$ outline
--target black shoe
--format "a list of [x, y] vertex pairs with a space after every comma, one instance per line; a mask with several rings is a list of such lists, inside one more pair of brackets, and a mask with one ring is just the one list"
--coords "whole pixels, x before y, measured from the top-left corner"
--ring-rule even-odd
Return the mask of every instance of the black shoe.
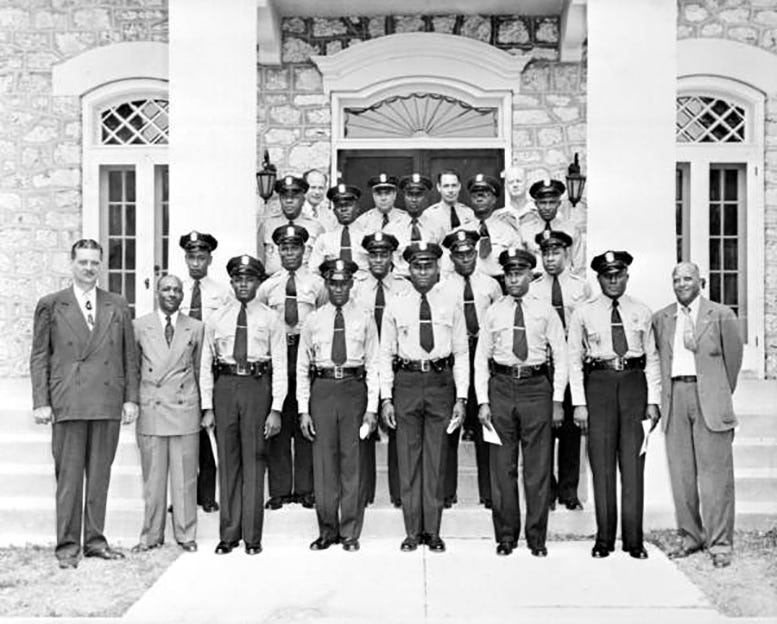
[[265, 509], [272, 510], [276, 510], [281, 508], [283, 504], [282, 497], [271, 497], [266, 501], [265, 505]]
[[452, 497], [446, 497], [444, 500], [443, 504], [445, 509], [450, 509], [457, 501], [456, 497], [454, 496]]
[[262, 553], [262, 548], [261, 543], [255, 543], [257, 544], [247, 545], [246, 544], [245, 551], [247, 555], [256, 555]]
[[299, 496], [295, 494], [290, 494], [279, 497], [282, 505], [295, 503], [299, 502]]
[[204, 512], [209, 513], [219, 511], [219, 505], [215, 501], [211, 501], [202, 504], [201, 506]]
[[514, 543], [510, 541], [503, 541], [498, 544], [496, 550], [496, 554], [501, 556], [505, 556], [509, 555], [513, 552], [514, 548]]
[[392, 506], [395, 508], [401, 508], [401, 500], [397, 498], [392, 498], [391, 501]]
[[239, 545], [239, 541], [227, 542], [222, 540], [218, 544], [215, 550], [215, 554], [229, 554], [235, 548]]
[[608, 547], [600, 545], [595, 545], [592, 550], [591, 554], [593, 558], [604, 558], [608, 557], [611, 551]]
[[418, 546], [418, 539], [411, 537], [407, 537], [401, 542], [400, 550], [404, 552], [411, 552], [417, 550]]
[[312, 494], [307, 494], [298, 497], [297, 500], [304, 508], [312, 509], [315, 505], [315, 496]]
[[722, 568], [730, 566], [732, 561], [730, 553], [714, 553], [711, 555], [712, 559], [712, 563], [715, 568]]
[[73, 557], [64, 557], [58, 560], [58, 565], [60, 569], [76, 569], [78, 565], [78, 560], [77, 555]]
[[584, 508], [581, 502], [576, 498], [572, 499], [568, 499], [563, 503], [569, 511], [576, 511], [583, 510]]
[[703, 550], [704, 546], [702, 544], [698, 544], [693, 546], [681, 546], [671, 551], [666, 555], [670, 559], [676, 559], [685, 558], [695, 553]]
[[633, 548], [628, 550], [629, 554], [632, 558], [639, 559], [643, 560], [648, 558], [648, 553], [644, 547]]
[[168, 513], [173, 513], [173, 506], [174, 505], [170, 504], [167, 509]]
[[183, 551], [188, 552], [197, 552], [198, 548], [196, 541], [189, 541], [185, 542], [179, 542], [179, 545]]
[[484, 503], [483, 504], [485, 509], [492, 509], [493, 505], [492, 500], [490, 499], [485, 499]]
[[84, 557], [89, 557], [100, 558], [106, 560], [116, 560], [125, 559], [124, 553], [106, 546], [106, 547], [99, 549], [88, 551], [84, 553]]
[[547, 548], [543, 546], [535, 548], [531, 548], [531, 553], [533, 556], [542, 558], [547, 557], [548, 553]]
[[360, 549], [360, 545], [358, 539], [354, 538], [343, 539], [342, 546], [344, 551], [351, 552], [355, 552]]
[[339, 542], [339, 538], [331, 538], [319, 537], [309, 545], [310, 550], [317, 551], [326, 550], [331, 546]]
[[445, 542], [437, 535], [430, 535], [426, 543], [427, 546], [431, 552], [445, 552], [446, 548]]
[[549, 504], [549, 510], [551, 511], [555, 511], [556, 509], [556, 500], [554, 499], [552, 499]]
[[163, 546], [163, 542], [158, 542], [151, 544], [139, 543], [132, 547], [130, 551], [131, 553], [136, 554], [146, 552]]

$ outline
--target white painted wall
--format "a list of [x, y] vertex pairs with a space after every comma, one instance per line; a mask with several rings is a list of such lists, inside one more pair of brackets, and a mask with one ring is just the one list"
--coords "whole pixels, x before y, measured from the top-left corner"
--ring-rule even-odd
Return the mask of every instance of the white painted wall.
[[256, 160], [257, 52], [257, 9], [255, 0], [169, 0], [170, 33], [169, 60], [171, 115], [170, 166], [170, 203], [171, 271], [184, 274], [183, 254], [177, 244], [179, 235], [194, 229], [211, 233], [219, 240], [211, 275], [222, 281], [226, 280], [225, 266], [228, 259], [241, 253], [255, 253]]

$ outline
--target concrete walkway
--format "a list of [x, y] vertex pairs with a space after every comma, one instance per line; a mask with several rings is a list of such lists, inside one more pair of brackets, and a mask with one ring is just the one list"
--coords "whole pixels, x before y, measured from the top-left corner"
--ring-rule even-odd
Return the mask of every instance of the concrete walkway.
[[338, 546], [317, 554], [308, 550], [307, 539], [275, 538], [267, 541], [263, 554], [249, 558], [241, 549], [223, 557], [212, 554], [215, 543], [203, 542], [199, 553], [181, 556], [129, 611], [121, 621], [252, 622], [402, 622], [446, 623], [465, 622], [608, 622], [648, 623], [681, 621], [686, 624], [726, 621], [708, 603], [701, 592], [655, 547], [649, 546], [650, 559], [639, 562], [618, 551], [606, 560], [593, 560], [590, 555], [591, 542], [550, 542], [548, 559], [536, 559], [523, 546], [508, 557], [496, 557], [491, 539], [449, 539], [446, 554], [429, 553], [424, 547], [413, 553], [399, 552], [399, 539], [379, 538], [364, 540], [360, 553], [346, 553]]

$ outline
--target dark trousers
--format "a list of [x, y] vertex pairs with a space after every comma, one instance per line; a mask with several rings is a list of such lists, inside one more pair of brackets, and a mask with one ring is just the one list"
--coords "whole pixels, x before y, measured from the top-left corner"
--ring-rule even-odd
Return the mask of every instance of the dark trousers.
[[219, 457], [220, 512], [220, 539], [229, 542], [236, 542], [242, 538], [247, 546], [261, 544], [263, 522], [264, 480], [267, 461], [264, 425], [271, 406], [271, 378], [265, 375], [259, 378], [231, 376], [221, 376], [215, 382], [213, 398], [216, 426], [217, 449]]
[[592, 473], [597, 527], [596, 545], [614, 550], [618, 514], [616, 496], [616, 462], [621, 476], [621, 534], [624, 551], [643, 547], [643, 493], [644, 459], [639, 453], [643, 440], [642, 420], [646, 413], [647, 389], [644, 372], [636, 369], [619, 372], [607, 370], [594, 370], [588, 374], [585, 383], [585, 391], [589, 417], [588, 432], [588, 454]]
[[282, 497], [289, 496], [293, 493], [298, 496], [310, 495], [313, 491], [313, 464], [311, 443], [303, 435], [299, 426], [299, 415], [296, 397], [296, 383], [297, 343], [287, 346], [288, 368], [288, 392], [283, 404], [281, 416], [281, 431], [269, 441], [269, 476], [268, 480], [270, 497]]
[[496, 540], [517, 543], [520, 533], [520, 509], [517, 483], [519, 444], [523, 459], [523, 480], [526, 499], [526, 539], [528, 547], [532, 549], [543, 547], [546, 541], [550, 484], [550, 461], [552, 406], [552, 386], [545, 375], [516, 380], [507, 375], [495, 374], [489, 380], [489, 395], [492, 423], [503, 445], [493, 445], [489, 451], [493, 502], [492, 515]]
[[[360, 463], [359, 467], [360, 471], [361, 488], [365, 505], [374, 503], [376, 488], [376, 444], [380, 439], [380, 435], [377, 428], [374, 432], [364, 440], [360, 440], [361, 449], [360, 454]], [[314, 462], [314, 481], [315, 479], [315, 460]]]
[[[575, 425], [573, 417], [573, 409], [570, 389], [567, 385], [563, 403], [564, 419], [561, 426], [556, 429], [551, 429], [554, 441], [551, 445], [551, 501], [558, 499], [561, 504], [578, 499], [578, 489], [580, 469], [580, 453], [581, 433], [579, 428]], [[558, 450], [556, 462], [558, 476], [558, 480], [553, 471], [555, 445], [555, 440], [558, 440]]]
[[397, 422], [397, 449], [402, 507], [406, 535], [417, 538], [424, 534], [439, 535], [444, 495], [444, 475], [448, 445], [446, 430], [455, 400], [455, 387], [451, 369], [438, 372], [414, 372], [398, 370], [395, 375], [393, 398]]
[[366, 406], [366, 386], [364, 380], [350, 379], [315, 379], [312, 384], [310, 400], [311, 412], [316, 436], [312, 445], [316, 509], [320, 536], [329, 540], [338, 536], [358, 540], [363, 525], [365, 491], [361, 483], [361, 452], [367, 442], [359, 439], [359, 431]]
[[387, 459], [388, 485], [390, 499], [392, 503], [401, 501], [401, 496], [398, 461], [397, 450], [397, 442], [396, 429], [389, 429], [388, 430]]
[[[112, 464], [118, 444], [120, 426], [120, 419], [110, 420], [71, 420], [54, 422], [52, 426], [52, 452], [55, 465], [57, 542], [54, 554], [60, 559], [74, 557], [80, 553], [82, 541], [81, 534], [83, 523], [83, 548], [86, 553], [107, 547], [107, 541], [103, 534], [105, 519], [107, 495]], [[84, 478], [86, 482], [86, 496], [84, 501]]]
[[199, 436], [199, 465], [197, 481], [197, 505], [206, 505], [215, 502], [216, 478], [216, 466], [211, 447], [209, 437], [205, 429], [201, 429]]

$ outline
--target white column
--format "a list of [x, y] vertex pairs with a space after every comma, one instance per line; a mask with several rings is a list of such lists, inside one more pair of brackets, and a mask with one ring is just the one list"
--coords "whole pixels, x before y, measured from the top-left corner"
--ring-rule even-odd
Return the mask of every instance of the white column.
[[255, 253], [257, 56], [257, 0], [169, 0], [170, 36], [169, 61], [171, 116], [170, 165], [170, 262], [172, 272], [184, 273], [183, 257], [177, 241], [181, 234], [195, 229], [213, 234], [219, 241], [211, 274], [222, 281], [226, 279], [225, 264], [230, 257], [243, 253]]
[[[587, 145], [588, 163], [588, 258], [608, 249], [626, 249], [634, 256], [628, 292], [656, 310], [674, 299], [671, 287], [671, 270], [676, 261], [675, 240], [675, 190], [676, 3], [672, 0], [594, 0], [588, 3], [588, 99]], [[646, 516], [671, 513], [672, 507], [663, 436], [654, 430], [646, 460], [645, 491]]]

